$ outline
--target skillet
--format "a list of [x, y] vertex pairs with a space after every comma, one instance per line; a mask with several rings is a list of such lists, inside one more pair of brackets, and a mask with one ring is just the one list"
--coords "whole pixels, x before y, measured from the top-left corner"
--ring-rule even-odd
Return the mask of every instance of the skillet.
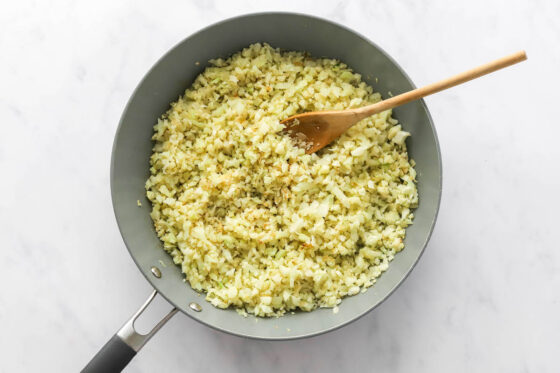
[[[120, 372], [142, 347], [169, 318], [179, 311], [212, 328], [243, 337], [270, 340], [286, 340], [308, 337], [334, 330], [356, 320], [383, 302], [405, 279], [421, 256], [433, 230], [440, 202], [442, 181], [441, 158], [437, 136], [431, 117], [423, 100], [415, 101], [393, 110], [393, 114], [411, 135], [407, 140], [409, 156], [416, 161], [419, 201], [413, 224], [406, 230], [405, 249], [395, 256], [388, 269], [365, 293], [343, 299], [338, 313], [334, 314], [331, 309], [318, 309], [311, 312], [298, 312], [278, 318], [261, 318], [256, 323], [253, 316], [243, 317], [231, 309], [224, 310], [215, 308], [183, 281], [184, 276], [165, 251], [155, 232], [150, 215], [151, 205], [145, 196], [144, 184], [149, 175], [149, 161], [153, 144], [151, 140], [154, 125], [158, 119], [206, 67], [209, 59], [228, 56], [256, 42], [265, 42], [285, 50], [307, 51], [315, 57], [326, 57], [339, 59], [361, 74], [365, 81], [385, 97], [391, 92], [397, 94], [413, 89], [414, 85], [397, 63], [375, 44], [348, 28], [320, 18], [302, 14], [273, 12], [244, 15], [214, 24], [185, 39], [163, 56], [147, 73], [132, 95], [122, 115], [114, 140], [111, 163], [111, 194], [116, 220], [129, 253], [154, 290], [146, 302], [105, 345], [85, 368], [84, 372]], [[134, 321], [158, 293], [175, 307], [145, 336], [134, 331]]]

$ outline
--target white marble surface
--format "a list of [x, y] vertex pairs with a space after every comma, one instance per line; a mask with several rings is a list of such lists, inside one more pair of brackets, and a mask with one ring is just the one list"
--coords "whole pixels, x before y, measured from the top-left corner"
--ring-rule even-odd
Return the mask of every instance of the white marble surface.
[[67, 372], [77, 371], [148, 295], [150, 287], [137, 270], [124, 247], [113, 216], [109, 186], [109, 161], [114, 131], [125, 102], [147, 69], [169, 48], [189, 34], [213, 22], [242, 13], [269, 10], [289, 10], [319, 15], [346, 24], [377, 42], [398, 61], [419, 85], [525, 47], [530, 61], [426, 100], [439, 131], [444, 167], [444, 189], [439, 220], [424, 257], [403, 286], [380, 308], [345, 328], [313, 339], [277, 343], [246, 340], [211, 330], [182, 315], [175, 316], [129, 365], [128, 372], [184, 371], [193, 372], [347, 372], [440, 372], [557, 372], [560, 340], [560, 266], [559, 221], [560, 163], [558, 95], [560, 55], [559, 1], [498, 1], [476, 0], [455, 5], [447, 1], [322, 1], [318, 8], [305, 1], [160, 1], [6, 1], [0, 5], [0, 266], [0, 372], [38, 371]]

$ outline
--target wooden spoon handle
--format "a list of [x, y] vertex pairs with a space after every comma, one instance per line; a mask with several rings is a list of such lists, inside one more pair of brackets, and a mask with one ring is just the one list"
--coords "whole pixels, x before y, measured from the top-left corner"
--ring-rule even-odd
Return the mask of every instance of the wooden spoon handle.
[[523, 61], [527, 59], [525, 51], [520, 51], [501, 58], [440, 81], [430, 84], [382, 101], [375, 104], [363, 107], [355, 110], [359, 117], [364, 118], [372, 115], [410, 102], [427, 96], [485, 75], [495, 71]]

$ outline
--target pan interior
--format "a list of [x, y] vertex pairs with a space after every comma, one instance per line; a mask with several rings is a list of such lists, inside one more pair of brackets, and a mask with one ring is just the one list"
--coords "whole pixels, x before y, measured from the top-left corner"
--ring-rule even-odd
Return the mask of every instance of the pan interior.
[[[394, 116], [412, 136], [407, 140], [409, 156], [415, 160], [418, 182], [419, 206], [415, 211], [414, 223], [407, 230], [404, 250], [397, 254], [386, 272], [364, 293], [343, 299], [338, 313], [334, 314], [331, 309], [318, 309], [312, 312], [298, 312], [278, 318], [241, 317], [233, 309], [223, 310], [214, 307], [182, 281], [185, 277], [163, 249], [154, 229], [150, 215], [151, 206], [145, 195], [144, 184], [149, 175], [149, 159], [152, 149], [151, 135], [157, 118], [168, 109], [171, 102], [175, 101], [204, 69], [209, 59], [228, 56], [255, 42], [265, 42], [282, 49], [310, 52], [313, 56], [335, 58], [346, 63], [362, 76], [364, 80], [385, 97], [390, 93], [399, 94], [415, 87], [396, 63], [378, 47], [353, 31], [325, 20], [305, 15], [286, 13], [262, 13], [233, 18], [208, 27], [181, 42], [158, 61], [139, 84], [124, 111], [114, 142], [111, 169], [111, 187], [114, 210], [119, 228], [129, 252], [144, 275], [163, 296], [186, 314], [214, 328], [242, 336], [266, 339], [289, 339], [310, 336], [334, 329], [358, 318], [382, 302], [406, 277], [421, 255], [432, 231], [438, 211], [441, 192], [441, 161], [436, 133], [428, 111], [423, 101], [414, 102], [393, 110]], [[195, 312], [188, 306], [192, 301], [202, 305], [202, 312]], [[150, 273], [153, 266], [159, 267], [162, 277], [158, 279]], [[136, 205], [140, 199], [142, 206]]]

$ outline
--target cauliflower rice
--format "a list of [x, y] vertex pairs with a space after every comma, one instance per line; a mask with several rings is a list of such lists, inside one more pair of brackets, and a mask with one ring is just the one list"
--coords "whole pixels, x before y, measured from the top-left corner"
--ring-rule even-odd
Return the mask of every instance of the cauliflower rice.
[[210, 65], [158, 121], [154, 128], [155, 144], [151, 158], [151, 175], [146, 183], [147, 195], [153, 206], [151, 216], [165, 249], [181, 267], [193, 289], [207, 294], [206, 299], [219, 308], [235, 307], [242, 313], [248, 312], [260, 316], [279, 316], [296, 309], [310, 311], [318, 307], [336, 307], [343, 297], [356, 294], [373, 285], [397, 252], [402, 251], [406, 227], [412, 223], [412, 210], [418, 202], [413, 161], [408, 159], [405, 140], [408, 135], [387, 110], [361, 121], [331, 145], [317, 153], [308, 155], [283, 134], [281, 120], [300, 112], [357, 107], [380, 101], [381, 97], [345, 64], [333, 59], [314, 59], [305, 53], [280, 51], [265, 44], [254, 44], [229, 58], [212, 60]]

